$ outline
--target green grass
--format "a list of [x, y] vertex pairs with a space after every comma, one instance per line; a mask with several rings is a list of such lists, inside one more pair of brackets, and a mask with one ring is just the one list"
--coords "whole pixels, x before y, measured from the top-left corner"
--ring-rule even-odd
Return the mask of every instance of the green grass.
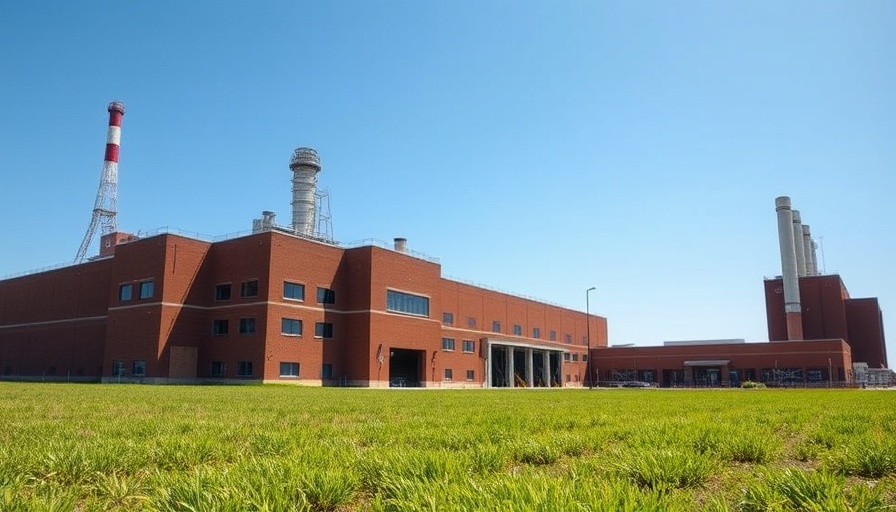
[[0, 383], [0, 511], [192, 511], [449, 511], [486, 510], [529, 511], [824, 510], [869, 511], [896, 508], [896, 444], [891, 433], [896, 417], [896, 392], [835, 390], [382, 390], [264, 386], [216, 387]]

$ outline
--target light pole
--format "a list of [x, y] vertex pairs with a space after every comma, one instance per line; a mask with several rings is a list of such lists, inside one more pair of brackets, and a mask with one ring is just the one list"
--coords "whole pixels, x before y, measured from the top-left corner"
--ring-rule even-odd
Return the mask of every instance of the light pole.
[[591, 345], [590, 330], [590, 292], [597, 288], [592, 286], [586, 290], [586, 327], [587, 349], [587, 356], [588, 360], [586, 364], [586, 370], [588, 373], [589, 389], [593, 389], [593, 371], [589, 370], [593, 367], [593, 363], [590, 352]]

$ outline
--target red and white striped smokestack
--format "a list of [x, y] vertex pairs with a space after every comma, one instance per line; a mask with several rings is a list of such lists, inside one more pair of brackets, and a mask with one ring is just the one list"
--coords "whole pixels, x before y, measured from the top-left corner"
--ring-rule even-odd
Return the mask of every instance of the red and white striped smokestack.
[[802, 340], [803, 336], [799, 285], [799, 279], [795, 246], [793, 215], [790, 198], [786, 196], [782, 196], [775, 199], [779, 236], [779, 242], [782, 265], [782, 276], [784, 292], [785, 314], [788, 340]]
[[104, 162], [113, 163], [117, 166], [119, 155], [122, 117], [125, 111], [123, 102], [119, 101], [113, 101], [108, 105], [109, 119]]

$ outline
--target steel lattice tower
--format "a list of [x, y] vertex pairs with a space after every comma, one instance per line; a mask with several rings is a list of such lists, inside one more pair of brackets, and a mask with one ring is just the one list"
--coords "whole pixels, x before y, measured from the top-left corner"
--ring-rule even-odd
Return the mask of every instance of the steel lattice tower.
[[116, 219], [117, 205], [118, 163], [120, 145], [121, 123], [125, 111], [123, 101], [112, 101], [108, 106], [109, 118], [104, 161], [100, 182], [90, 223], [75, 259], [76, 263], [84, 261], [89, 247], [99, 225], [101, 235], [109, 234], [117, 231], [117, 223]]

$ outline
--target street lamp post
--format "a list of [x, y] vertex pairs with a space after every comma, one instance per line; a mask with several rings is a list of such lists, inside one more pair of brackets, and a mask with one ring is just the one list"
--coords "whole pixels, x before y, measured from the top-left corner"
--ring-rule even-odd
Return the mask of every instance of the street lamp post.
[[596, 287], [591, 287], [586, 290], [586, 327], [587, 349], [587, 356], [588, 360], [586, 366], [586, 370], [588, 373], [589, 389], [593, 389], [594, 381], [593, 377], [594, 377], [592, 369], [593, 367], [593, 363], [590, 352], [591, 345], [590, 328], [590, 292], [596, 289]]

